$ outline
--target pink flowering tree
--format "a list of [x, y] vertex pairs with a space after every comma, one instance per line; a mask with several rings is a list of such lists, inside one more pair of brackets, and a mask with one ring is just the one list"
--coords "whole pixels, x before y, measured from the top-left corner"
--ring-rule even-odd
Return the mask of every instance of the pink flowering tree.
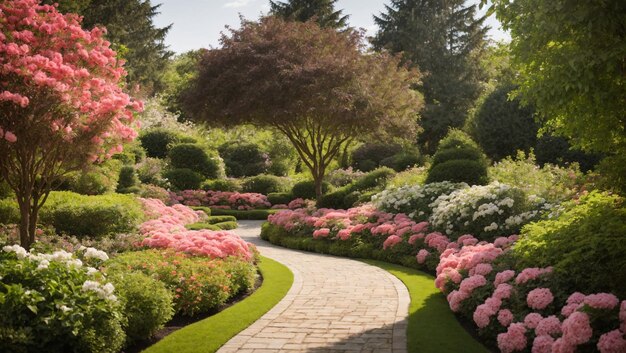
[[36, 0], [0, 0], [0, 175], [15, 192], [21, 215], [20, 238], [22, 246], [27, 248], [34, 242], [38, 213], [52, 188], [64, 174], [83, 168], [88, 164], [101, 161], [122, 150], [121, 144], [137, 136], [133, 128], [133, 113], [141, 110], [141, 102], [134, 101], [123, 91], [122, 80], [125, 75], [121, 62], [103, 37], [105, 30], [98, 28], [88, 31], [82, 30], [79, 16], [60, 14], [54, 6], [42, 5]]

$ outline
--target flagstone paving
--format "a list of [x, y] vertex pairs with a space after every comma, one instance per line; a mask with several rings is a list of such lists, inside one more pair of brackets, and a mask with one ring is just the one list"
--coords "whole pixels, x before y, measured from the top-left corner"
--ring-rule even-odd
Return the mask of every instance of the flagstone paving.
[[405, 286], [395, 277], [383, 270], [356, 260], [292, 250], [275, 246], [259, 238], [262, 221], [238, 221], [240, 227], [234, 231], [247, 241], [254, 243], [262, 254], [286, 265], [294, 274], [293, 286], [281, 302], [249, 327], [234, 337], [221, 348], [217, 353], [309, 352], [322, 353], [349, 352], [406, 353], [406, 330], [409, 301], [409, 295]]

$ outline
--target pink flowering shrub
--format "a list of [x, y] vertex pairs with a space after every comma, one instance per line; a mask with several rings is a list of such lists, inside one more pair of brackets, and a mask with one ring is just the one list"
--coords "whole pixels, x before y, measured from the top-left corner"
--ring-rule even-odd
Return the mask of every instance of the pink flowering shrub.
[[146, 237], [142, 240], [141, 245], [152, 248], [170, 249], [185, 253], [213, 258], [225, 258], [231, 256], [239, 257], [249, 261], [253, 260], [255, 250], [251, 244], [247, 243], [234, 233], [223, 231], [215, 231], [203, 230], [195, 231], [186, 229], [184, 225], [201, 221], [206, 215], [201, 211], [195, 211], [188, 207], [180, 204], [167, 207], [161, 200], [153, 199], [140, 199], [143, 203], [146, 215], [152, 219], [140, 225], [140, 232]]
[[[272, 206], [265, 195], [254, 193], [245, 193], [221, 191], [187, 190], [176, 193], [171, 193], [171, 198], [174, 203], [178, 202], [188, 206], [203, 206], [216, 208], [240, 210], [263, 209], [271, 208]], [[290, 208], [288, 206], [283, 208]]]

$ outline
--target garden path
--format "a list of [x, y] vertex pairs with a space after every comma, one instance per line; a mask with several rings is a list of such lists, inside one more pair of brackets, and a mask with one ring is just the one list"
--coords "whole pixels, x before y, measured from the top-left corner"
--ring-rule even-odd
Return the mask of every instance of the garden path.
[[259, 238], [262, 221], [239, 221], [239, 228], [233, 231], [245, 240], [255, 244], [262, 254], [286, 265], [294, 273], [294, 284], [282, 301], [252, 325], [234, 337], [221, 348], [217, 353], [308, 352], [330, 353], [347, 352], [405, 353], [408, 310], [410, 299], [406, 287], [395, 277], [382, 269], [354, 260], [293, 250], [275, 246]]

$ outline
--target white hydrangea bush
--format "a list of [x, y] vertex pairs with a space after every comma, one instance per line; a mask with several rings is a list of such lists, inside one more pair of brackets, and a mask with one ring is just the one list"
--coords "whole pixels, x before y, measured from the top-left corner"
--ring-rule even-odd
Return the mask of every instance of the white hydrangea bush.
[[432, 212], [430, 205], [440, 196], [452, 193], [453, 191], [470, 187], [464, 183], [454, 183], [445, 181], [421, 185], [407, 185], [386, 190], [372, 197], [372, 201], [377, 208], [386, 212], [395, 214], [402, 213], [419, 222], [428, 220]]
[[434, 228], [454, 238], [466, 234], [471, 234], [482, 240], [492, 240], [499, 236], [505, 236], [518, 233], [523, 225], [539, 218], [550, 206], [541, 198], [534, 196], [526, 196], [523, 191], [497, 182], [482, 186], [474, 186], [453, 191], [447, 195], [441, 195], [430, 205], [432, 212], [429, 221]]

